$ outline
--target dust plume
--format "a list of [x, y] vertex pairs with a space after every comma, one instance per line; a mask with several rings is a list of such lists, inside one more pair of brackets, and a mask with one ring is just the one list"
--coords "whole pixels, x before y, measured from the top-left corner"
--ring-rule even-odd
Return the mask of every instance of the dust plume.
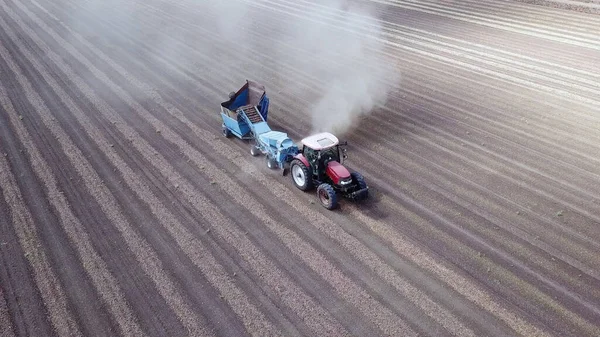
[[[390, 92], [399, 85], [400, 77], [396, 65], [384, 56], [386, 46], [383, 26], [377, 15], [375, 3], [350, 0], [156, 0], [149, 1], [134, 0], [123, 3], [116, 0], [82, 0], [71, 11], [69, 27], [107, 45], [117, 36], [148, 41], [154, 46], [150, 49], [136, 48], [136, 55], [161, 67], [160, 59], [167, 59], [182, 69], [191, 69], [202, 77], [214, 78], [215, 87], [223, 87], [224, 96], [237, 89], [249, 78], [264, 83], [272, 99], [270, 105], [276, 109], [290, 104], [289, 97], [300, 100], [302, 104], [293, 104], [292, 112], [309, 116], [312, 122], [310, 132], [327, 131], [342, 135], [358, 125], [360, 117], [374, 112], [379, 104], [384, 104]], [[93, 29], [88, 24], [90, 12], [107, 19], [119, 26], [118, 33]], [[194, 53], [205, 56], [204, 60], [198, 60]], [[157, 29], [148, 30], [144, 28], [145, 23]], [[286, 94], [285, 98], [277, 94], [280, 90]]]
[[[309, 102], [304, 111], [297, 112], [310, 115], [312, 122], [311, 132], [329, 131], [340, 135], [350, 130], [358, 121], [360, 116], [370, 114], [378, 104], [384, 104], [389, 93], [399, 84], [400, 76], [394, 64], [383, 56], [385, 45], [382, 26], [373, 9], [350, 0], [324, 0], [320, 2], [283, 0], [247, 1], [221, 1], [212, 7], [228, 19], [218, 23], [219, 33], [225, 38], [223, 42], [238, 50], [254, 50], [254, 57], [261, 58], [261, 66], [283, 73], [293, 68], [294, 77], [282, 77], [276, 80], [281, 87], [266, 89], [280, 90]], [[258, 27], [265, 30], [264, 25], [273, 26], [266, 37], [275, 38], [268, 43], [264, 43], [252, 30]], [[244, 68], [257, 76], [261, 75], [261, 70], [245, 63]], [[298, 79], [311, 83], [309, 87], [299, 83]]]
[[399, 74], [393, 64], [382, 56], [385, 46], [382, 34], [383, 27], [368, 7], [358, 6], [353, 1], [329, 0], [322, 6], [316, 5], [309, 7], [303, 14], [306, 19], [289, 23], [291, 43], [309, 53], [299, 58], [287, 57], [294, 67], [318, 81], [321, 95], [313, 98], [314, 102], [309, 111], [312, 119], [312, 132], [329, 131], [339, 135], [348, 131], [359, 122], [359, 117], [371, 113], [376, 106], [385, 103], [389, 92], [399, 83]]

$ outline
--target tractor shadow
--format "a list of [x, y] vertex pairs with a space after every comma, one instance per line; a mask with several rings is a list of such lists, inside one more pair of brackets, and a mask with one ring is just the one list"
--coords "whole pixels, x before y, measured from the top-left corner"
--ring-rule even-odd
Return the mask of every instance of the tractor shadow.
[[383, 221], [389, 218], [390, 214], [381, 204], [382, 192], [378, 190], [376, 186], [370, 185], [369, 188], [369, 195], [367, 199], [358, 201], [354, 201], [345, 199], [341, 199], [339, 205], [338, 209], [333, 211], [343, 214], [345, 210], [349, 208], [353, 208], [357, 211], [370, 218], [375, 220], [379, 220]]

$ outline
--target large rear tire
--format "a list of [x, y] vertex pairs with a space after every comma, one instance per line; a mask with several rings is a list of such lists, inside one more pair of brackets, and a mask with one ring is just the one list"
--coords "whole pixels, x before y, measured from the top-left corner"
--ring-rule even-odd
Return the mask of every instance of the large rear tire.
[[317, 189], [317, 195], [323, 207], [329, 210], [334, 209], [338, 207], [338, 200], [337, 195], [335, 191], [332, 186], [326, 183], [322, 183], [324, 184], [319, 185]]
[[313, 188], [313, 184], [312, 177], [310, 174], [309, 170], [303, 162], [295, 158], [291, 163], [290, 168], [293, 184], [299, 189], [303, 191], [309, 190]]

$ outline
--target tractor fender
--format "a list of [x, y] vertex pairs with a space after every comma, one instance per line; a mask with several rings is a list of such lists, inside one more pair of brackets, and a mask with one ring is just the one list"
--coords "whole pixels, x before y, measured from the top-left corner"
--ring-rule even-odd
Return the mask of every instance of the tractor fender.
[[300, 160], [308, 169], [310, 166], [308, 160], [306, 159], [304, 155], [300, 153], [300, 154], [295, 155], [294, 158]]

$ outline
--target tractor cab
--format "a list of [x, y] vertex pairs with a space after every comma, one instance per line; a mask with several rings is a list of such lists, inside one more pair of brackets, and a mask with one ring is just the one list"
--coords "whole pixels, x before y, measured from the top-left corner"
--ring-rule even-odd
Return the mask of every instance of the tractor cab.
[[308, 162], [311, 168], [313, 174], [321, 180], [323, 179], [323, 175], [330, 162], [336, 162], [341, 164], [346, 157], [345, 149], [340, 148], [340, 143], [337, 137], [330, 133], [324, 132], [304, 138], [301, 142], [303, 146], [301, 152]]
[[346, 150], [341, 147], [347, 143], [340, 144], [338, 138], [330, 133], [324, 132], [307, 137], [301, 140], [302, 148], [291, 163], [291, 171], [292, 179], [296, 187], [304, 191], [317, 187], [317, 194], [323, 206], [330, 210], [338, 206], [338, 195], [355, 200], [362, 200], [368, 197], [368, 188], [362, 176], [356, 172], [351, 172], [341, 163], [346, 157]]

